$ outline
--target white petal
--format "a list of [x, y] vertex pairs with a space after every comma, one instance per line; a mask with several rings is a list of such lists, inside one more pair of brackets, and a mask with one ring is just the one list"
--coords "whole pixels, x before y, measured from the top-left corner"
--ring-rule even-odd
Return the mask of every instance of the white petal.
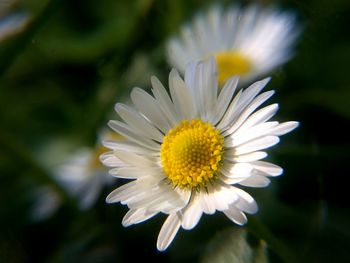
[[[255, 98], [239, 116], [238, 118], [233, 121], [226, 127], [224, 129], [228, 128], [227, 129], [223, 134], [225, 136], [229, 135], [236, 131], [246, 120], [252, 112], [253, 112], [262, 104], [274, 94], [274, 91], [268, 91], [261, 94]], [[239, 109], [240, 109], [238, 105], [237, 107]]]
[[[189, 191], [186, 189], [182, 189], [178, 187], [174, 188], [172, 186], [172, 190], [177, 194], [172, 195], [177, 197], [178, 198], [169, 199], [168, 202], [173, 208], [175, 206], [183, 208], [184, 207], [188, 204], [191, 197], [191, 191]], [[165, 209], [161, 211], [164, 213], [169, 213], [169, 209]]]
[[239, 111], [237, 107], [240, 97], [242, 93], [242, 90], [240, 90], [236, 95], [230, 104], [226, 112], [223, 117], [220, 121], [217, 126], [217, 129], [221, 130], [221, 131], [227, 128], [228, 125], [232, 123]]
[[244, 163], [239, 163], [231, 164], [227, 163], [221, 168], [220, 173], [221, 171], [220, 179], [225, 183], [230, 185], [235, 184], [239, 182], [244, 180], [250, 176], [251, 176], [251, 172], [253, 168], [250, 164]]
[[247, 219], [244, 213], [242, 212], [233, 205], [231, 205], [228, 210], [223, 211], [224, 213], [230, 220], [239, 225], [244, 225], [247, 221]]
[[285, 134], [288, 133], [293, 130], [299, 126], [299, 122], [291, 121], [283, 123], [280, 124], [276, 127], [272, 129], [271, 129], [270, 133], [277, 136], [280, 136]]
[[171, 126], [169, 122], [161, 110], [161, 108], [159, 105], [157, 100], [155, 99], [149, 94], [143, 90], [138, 88], [134, 88], [131, 93], [131, 99], [136, 108], [152, 123], [159, 129], [164, 133], [165, 133], [169, 130]]
[[[177, 39], [171, 38], [173, 39], [170, 39], [167, 45], [167, 53], [168, 61], [169, 59], [171, 65], [175, 65], [173, 66], [178, 69], [183, 73], [185, 70], [186, 65], [187, 63], [187, 59], [182, 43]], [[176, 54], [175, 56], [172, 54]]]
[[44, 186], [34, 190], [36, 191], [33, 193], [34, 197], [34, 202], [31, 208], [31, 216], [32, 216], [34, 220], [42, 220], [46, 219], [52, 215], [58, 208], [60, 206], [62, 202], [61, 197], [55, 190], [48, 186]]
[[167, 92], [162, 84], [156, 77], [152, 76], [151, 78], [152, 88], [153, 86], [152, 92], [154, 95], [159, 104], [159, 105], [163, 112], [166, 116], [171, 125], [172, 126], [176, 125], [180, 120], [176, 113], [174, 105], [169, 96]]
[[239, 197], [237, 202], [234, 203], [234, 206], [238, 208], [238, 209], [250, 214], [253, 214], [257, 212], [258, 211], [258, 207], [254, 199], [246, 192], [238, 188], [235, 188], [234, 190]]
[[168, 216], [163, 225], [159, 234], [157, 242], [157, 248], [159, 251], [163, 251], [167, 249], [167, 248], [173, 240], [175, 236], [181, 225], [181, 219], [179, 213], [173, 213]]
[[206, 62], [208, 63], [203, 63], [201, 68], [203, 72], [202, 75], [203, 76], [202, 83], [202, 89], [203, 103], [205, 108], [206, 114], [206, 120], [212, 122], [214, 117], [215, 117], [215, 108], [214, 108], [216, 104], [218, 87], [217, 74], [217, 68], [216, 63], [213, 57], [212, 57]]
[[258, 81], [249, 86], [246, 90], [243, 91], [242, 96], [241, 96], [239, 101], [238, 106], [239, 109], [243, 109], [248, 106], [251, 102], [261, 91], [267, 84], [270, 80], [272, 78], [268, 77], [260, 81]]
[[[113, 202], [117, 202], [120, 201], [122, 205], [123, 204], [127, 204], [130, 208], [134, 208], [134, 207], [130, 207], [130, 205], [129, 204], [136, 201], [144, 198], [155, 191], [154, 189], [157, 189], [159, 184], [159, 179], [155, 179], [151, 177], [146, 177], [133, 181], [136, 185], [131, 185], [132, 182], [127, 184], [126, 183], [127, 187], [123, 185], [115, 190], [109, 195], [113, 195]], [[136, 207], [135, 208], [139, 208], [140, 207]]]
[[228, 185], [231, 185], [236, 184], [246, 179], [249, 175], [248, 175], [245, 177], [230, 177], [226, 175], [230, 173], [224, 172], [221, 170], [221, 173], [219, 175], [219, 179], [223, 182]]
[[[167, 208], [172, 210], [170, 211], [177, 211], [181, 209], [186, 204], [180, 203], [181, 199], [172, 189], [164, 186], [158, 189], [149, 189], [153, 192], [146, 193], [143, 197], [136, 200], [136, 202], [135, 203], [135, 199], [128, 203], [128, 206], [132, 208], [137, 208], [146, 207], [150, 211], [162, 211], [162, 209]], [[178, 202], [170, 202], [173, 200], [178, 200]]]
[[115, 110], [119, 115], [130, 127], [134, 129], [136, 133], [140, 134], [142, 137], [142, 135], [159, 142], [162, 142], [164, 135], [156, 128], [152, 125], [144, 118], [135, 111], [135, 110], [128, 106], [121, 103], [117, 103], [115, 106]]
[[203, 211], [202, 211], [199, 199], [199, 195], [194, 193], [190, 202], [183, 212], [182, 227], [183, 228], [187, 230], [189, 230], [195, 227], [198, 223], [202, 215]]
[[[0, 23], [0, 42], [1, 42], [11, 35], [18, 33], [23, 30], [27, 26], [29, 21], [30, 21], [31, 17], [30, 15], [24, 12], [12, 12], [8, 14], [7, 13], [7, 8], [11, 8], [12, 10], [12, 4], [13, 6], [14, 2], [10, 1], [5, 1], [1, 0], [0, 3], [1, 18]], [[2, 6], [4, 5], [11, 5], [11, 6]]]
[[237, 162], [251, 162], [259, 160], [264, 158], [268, 155], [267, 154], [266, 152], [258, 151], [256, 152], [254, 152], [242, 155], [232, 157], [232, 161]]
[[240, 146], [235, 149], [237, 155], [244, 154], [252, 152], [257, 151], [268, 148], [278, 143], [279, 142], [279, 138], [276, 136], [265, 136], [251, 141]]
[[194, 103], [192, 97], [192, 95], [189, 89], [180, 77], [177, 71], [173, 69], [170, 73], [169, 76], [169, 87], [172, 99], [176, 110], [181, 119], [192, 119], [195, 115], [195, 110], [193, 105]]
[[260, 175], [251, 175], [251, 176], [244, 180], [238, 183], [244, 186], [253, 187], [265, 187], [269, 185], [270, 184], [270, 180], [264, 176]]
[[207, 214], [214, 214], [216, 209], [215, 205], [215, 201], [213, 198], [211, 193], [207, 193], [204, 191], [203, 190], [200, 194], [200, 202], [202, 211]]
[[195, 90], [195, 78], [197, 66], [198, 62], [196, 61], [191, 61], [191, 62], [187, 64], [185, 73], [184, 80], [186, 85], [193, 93], [194, 96], [197, 93], [193, 90]]
[[235, 163], [231, 164], [229, 163], [225, 163], [222, 168], [222, 171], [225, 171], [225, 175], [228, 177], [236, 178], [245, 177], [249, 176], [253, 168], [253, 167], [251, 164], [247, 163]]
[[145, 209], [135, 209], [137, 210], [130, 209], [125, 215], [122, 221], [122, 225], [125, 227], [143, 222], [149, 219], [157, 214], [157, 212], [150, 212]]
[[278, 176], [282, 174], [283, 173], [283, 169], [280, 167], [274, 164], [268, 162], [260, 161], [256, 161], [252, 163], [253, 167], [258, 170], [266, 174], [267, 175], [274, 176]]
[[[161, 181], [158, 180], [158, 181], [152, 184], [146, 185], [136, 193], [132, 196], [130, 194], [129, 198], [125, 198], [121, 201], [129, 206], [127, 207], [134, 209], [138, 209], [146, 206], [149, 211], [157, 209], [150, 209], [151, 206], [156, 203], [163, 202], [160, 200], [163, 200], [169, 197], [173, 192], [168, 186]], [[150, 180], [148, 179], [143, 179], [146, 180]]]
[[238, 130], [225, 139], [225, 145], [228, 147], [236, 147], [253, 140], [256, 140], [264, 136], [271, 135], [271, 130], [280, 124], [276, 121], [273, 122], [264, 122], [257, 125], [247, 130]]
[[222, 118], [227, 109], [232, 98], [234, 94], [239, 81], [239, 76], [234, 76], [228, 80], [222, 89], [217, 100], [216, 110], [216, 115], [214, 121], [213, 119], [213, 124], [216, 125]]
[[208, 185], [207, 187], [210, 199], [210, 200], [215, 208], [214, 213], [215, 211], [216, 210], [221, 211], [227, 209], [228, 207], [228, 205], [226, 201], [225, 195], [223, 196], [222, 194], [223, 192], [228, 193], [226, 184], [220, 185], [218, 181], [217, 183], [216, 183], [212, 185]]
[[108, 125], [114, 130], [121, 135], [130, 140], [151, 150], [158, 151], [159, 151], [160, 147], [161, 146], [157, 143], [138, 134], [132, 129], [128, 126], [122, 122], [113, 120], [108, 122]]
[[[200, 116], [199, 116], [203, 121], [207, 121], [207, 114], [205, 106], [205, 99], [204, 101], [205, 94], [203, 94], [203, 89], [204, 85], [203, 80], [204, 82], [205, 77], [203, 74], [203, 63], [199, 63], [197, 64], [196, 65], [195, 63], [194, 73], [192, 86], [188, 86], [190, 87], [193, 94], [193, 96], [195, 104], [196, 109]], [[189, 64], [188, 67], [190, 67], [194, 64]], [[188, 71], [187, 67], [186, 69], [186, 73]], [[192, 72], [192, 67], [191, 70]]]
[[113, 203], [118, 202], [122, 200], [124, 196], [132, 195], [132, 193], [136, 191], [137, 192], [140, 187], [137, 185], [137, 181], [133, 181], [119, 187], [111, 192], [106, 198], [106, 202], [109, 203]]
[[156, 161], [151, 159], [153, 157], [147, 157], [135, 154], [135, 153], [116, 150], [115, 149], [114, 154], [115, 156], [123, 162], [133, 166], [140, 167], [146, 167], [144, 168], [153, 167], [157, 167]]
[[101, 173], [92, 173], [88, 181], [83, 185], [82, 190], [76, 193], [79, 198], [79, 203], [81, 208], [84, 209], [88, 209], [92, 207], [96, 201], [104, 185], [104, 178], [105, 174]]
[[154, 209], [157, 209], [166, 214], [170, 214], [171, 213], [176, 212], [182, 209], [187, 205], [189, 201], [191, 196], [191, 192], [187, 190], [180, 190], [176, 188], [174, 189], [172, 188], [173, 193], [170, 195], [166, 201], [159, 205], [154, 207]]
[[159, 155], [159, 151], [152, 151], [137, 144], [133, 142], [127, 141], [120, 141], [104, 140], [106, 141], [102, 141], [103, 146], [115, 150], [130, 152], [137, 154], [149, 156], [157, 156]]
[[223, 211], [228, 209], [229, 205], [237, 201], [238, 197], [234, 188], [233, 188], [229, 185], [225, 184], [221, 182], [219, 182], [215, 184], [214, 183], [215, 191], [213, 194], [213, 198], [215, 202], [215, 206], [217, 211]]
[[122, 203], [126, 203], [129, 208], [136, 209], [146, 207], [148, 211], [153, 212], [151, 211], [163, 212], [169, 214], [178, 211], [187, 205], [188, 201], [190, 197], [190, 191], [179, 192], [167, 181], [162, 180], [152, 186], [145, 189], [140, 190], [139, 193], [135, 194], [129, 198], [125, 198]]
[[238, 132], [245, 130], [259, 123], [265, 122], [275, 115], [275, 114], [278, 110], [278, 104], [274, 104], [267, 106], [259, 110], [250, 116], [242, 125], [237, 131]]
[[137, 167], [120, 167], [112, 169], [108, 172], [113, 176], [114, 176], [118, 178], [131, 179], [135, 179], [147, 176], [157, 176], [160, 180], [163, 176], [162, 168], [158, 167], [150, 168], [149, 166], [148, 168], [144, 167], [141, 168]]
[[105, 166], [110, 167], [123, 167], [128, 165], [126, 164], [115, 156], [113, 152], [107, 152], [100, 155], [100, 160]]

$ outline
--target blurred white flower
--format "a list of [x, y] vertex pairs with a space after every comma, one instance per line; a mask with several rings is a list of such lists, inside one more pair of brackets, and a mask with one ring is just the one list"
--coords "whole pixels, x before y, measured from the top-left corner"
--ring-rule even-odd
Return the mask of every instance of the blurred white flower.
[[291, 49], [299, 32], [296, 28], [295, 23], [295, 16], [290, 13], [282, 12], [272, 8], [263, 8], [253, 5], [245, 8], [233, 7], [224, 11], [218, 6], [213, 7], [205, 14], [201, 14], [196, 17], [192, 23], [183, 27], [179, 37], [173, 37], [167, 44], [167, 52], [169, 63], [182, 72], [184, 72], [186, 65], [190, 62], [208, 59], [209, 57], [214, 56], [218, 66], [218, 78], [221, 85], [230, 77], [234, 75], [240, 75], [243, 82], [247, 81], [262, 75], [270, 71], [288, 60], [292, 54]]
[[[49, 169], [53, 173], [53, 178], [71, 197], [76, 199], [81, 209], [89, 209], [94, 205], [103, 188], [114, 181], [110, 176], [107, 176], [107, 171], [99, 159], [100, 155], [107, 150], [101, 144], [101, 138], [107, 139], [110, 138], [118, 139], [119, 137], [111, 133], [102, 133], [95, 148], [82, 148], [72, 154], [68, 155], [62, 160], [52, 165]], [[62, 202], [60, 195], [49, 186], [45, 186], [36, 190], [34, 196], [35, 202], [32, 211], [32, 217], [36, 220], [41, 220], [49, 217], [55, 212]], [[48, 150], [43, 154], [46, 155], [45, 159], [52, 158], [61, 158], [57, 155], [64, 155], [65, 151], [61, 148], [61, 153], [54, 152], [54, 150]]]
[[60, 206], [62, 202], [62, 200], [60, 196], [52, 187], [48, 186], [44, 186], [34, 190], [32, 194], [33, 195], [33, 199], [34, 201], [31, 208], [31, 216], [32, 220], [36, 221], [40, 221], [48, 218], [57, 211], [57, 210]]
[[102, 155], [101, 159], [106, 166], [114, 167], [109, 173], [118, 178], [133, 179], [110, 193], [106, 199], [108, 203], [120, 202], [128, 206], [129, 210], [123, 219], [123, 225], [128, 226], [142, 222], [161, 212], [169, 215], [164, 224], [158, 237], [157, 248], [162, 251], [166, 249], [172, 241], [180, 227], [190, 229], [195, 227], [203, 214], [213, 214], [216, 210], [221, 211], [234, 222], [240, 225], [246, 224], [247, 219], [244, 213], [254, 213], [258, 210], [256, 203], [250, 195], [239, 188], [240, 185], [254, 187], [266, 187], [270, 182], [268, 177], [282, 175], [283, 168], [261, 160], [268, 155], [261, 150], [279, 143], [279, 136], [289, 132], [298, 126], [298, 122], [286, 122], [268, 121], [278, 111], [278, 104], [269, 105], [255, 112], [257, 108], [273, 95], [274, 91], [268, 91], [258, 95], [270, 79], [256, 82], [244, 90], [240, 90], [234, 95], [238, 82], [238, 77], [232, 77], [218, 94], [217, 72], [215, 60], [210, 58], [208, 62], [190, 63], [185, 72], [184, 82], [176, 70], [171, 71], [169, 78], [170, 97], [158, 78], [152, 77], [153, 96], [136, 87], [131, 93], [131, 99], [136, 109], [122, 104], [116, 104], [115, 109], [123, 121], [110, 121], [109, 126], [119, 134], [125, 137], [126, 141], [109, 140], [104, 142], [105, 146], [113, 150]]
[[25, 29], [25, 28], [28, 24], [30, 20], [30, 16], [28, 13], [19, 11], [12, 11], [12, 6], [14, 6], [17, 1], [9, 0], [1, 0], [0, 3], [0, 42], [20, 32]]
[[106, 170], [99, 161], [98, 156], [103, 153], [103, 149], [92, 149], [84, 148], [70, 156], [69, 156], [66, 163], [56, 168], [54, 172], [54, 176], [57, 182], [73, 197], [77, 199], [82, 209], [88, 209], [94, 204], [104, 186], [112, 181], [106, 174]]

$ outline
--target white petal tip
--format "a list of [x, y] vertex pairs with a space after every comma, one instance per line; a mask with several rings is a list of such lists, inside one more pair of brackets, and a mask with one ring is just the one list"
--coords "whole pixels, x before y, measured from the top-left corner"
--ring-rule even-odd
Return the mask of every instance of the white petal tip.
[[284, 170], [281, 168], [282, 169], [278, 172], [277, 172], [275, 176], [279, 176], [283, 174]]
[[128, 222], [124, 222], [123, 220], [122, 225], [124, 227], [128, 227], [132, 225], [132, 223]]
[[121, 103], [117, 103], [114, 105], [114, 109], [118, 114], [118, 112], [123, 106], [123, 104]]
[[254, 207], [252, 204], [251, 210], [248, 212], [246, 213], [252, 214], [256, 214], [259, 210], [259, 209], [256, 203], [255, 203]]
[[157, 250], [161, 252], [163, 252], [168, 248], [166, 247], [162, 247], [162, 246], [157, 244]]
[[288, 131], [291, 131], [299, 127], [300, 123], [296, 121], [291, 121], [289, 122], [290, 126], [290, 130]]
[[179, 74], [176, 68], [172, 68], [170, 72], [169, 77], [171, 79], [177, 76], [179, 76]]
[[267, 77], [263, 79], [262, 78], [261, 83], [265, 86], [271, 79], [271, 77]]
[[163, 252], [169, 247], [170, 243], [166, 243], [162, 240], [159, 240], [158, 238], [157, 243], [157, 250], [161, 252]]
[[109, 197], [107, 195], [105, 202], [108, 204], [112, 204], [113, 203]]
[[105, 200], [105, 202], [108, 204], [110, 204], [115, 203], [120, 201], [118, 200], [113, 200], [113, 197], [110, 195], [108, 195]]
[[196, 226], [198, 222], [195, 223], [191, 222], [182, 222], [182, 223], [181, 227], [186, 230], [191, 230]]

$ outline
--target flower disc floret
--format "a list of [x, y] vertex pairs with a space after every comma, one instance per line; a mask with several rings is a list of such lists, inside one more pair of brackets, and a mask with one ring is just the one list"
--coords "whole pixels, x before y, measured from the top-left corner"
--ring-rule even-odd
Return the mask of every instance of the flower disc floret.
[[167, 135], [164, 138], [161, 148], [161, 160], [164, 172], [174, 186], [190, 189], [197, 188], [202, 186], [205, 187], [208, 182], [216, 177], [216, 174], [219, 170], [222, 157], [224, 139], [220, 132], [209, 123], [206, 123], [199, 119], [200, 120], [184, 120], [177, 126], [169, 131]]

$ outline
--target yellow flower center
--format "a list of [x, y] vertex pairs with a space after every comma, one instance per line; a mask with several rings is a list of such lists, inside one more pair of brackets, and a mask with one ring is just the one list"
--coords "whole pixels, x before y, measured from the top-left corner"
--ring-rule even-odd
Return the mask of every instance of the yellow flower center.
[[231, 77], [235, 75], [245, 76], [251, 69], [252, 67], [251, 62], [248, 58], [241, 54], [237, 52], [230, 52], [225, 51], [223, 52], [219, 52], [214, 55], [218, 68], [218, 78], [220, 85], [222, 85]]
[[161, 146], [161, 159], [163, 168], [166, 175], [170, 180], [174, 186], [190, 189], [197, 188], [203, 186], [205, 187], [207, 183], [216, 177], [216, 174], [219, 170], [219, 164], [222, 158], [224, 138], [220, 135], [219, 131], [210, 124], [199, 119], [197, 120], [184, 120], [177, 126], [169, 131], [165, 137]]

